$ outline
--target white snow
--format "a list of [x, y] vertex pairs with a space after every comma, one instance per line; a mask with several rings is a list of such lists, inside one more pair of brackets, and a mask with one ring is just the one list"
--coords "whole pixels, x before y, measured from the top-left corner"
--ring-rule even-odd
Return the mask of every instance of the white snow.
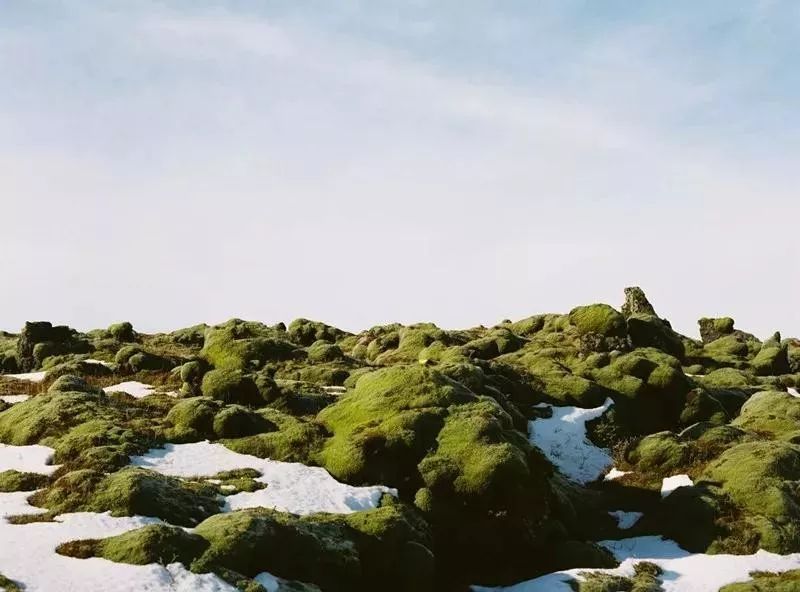
[[578, 483], [584, 484], [596, 480], [613, 462], [607, 451], [594, 445], [587, 439], [585, 423], [600, 416], [614, 403], [609, 397], [602, 406], [589, 409], [577, 407], [551, 407], [553, 415], [549, 418], [539, 418], [529, 422], [529, 440], [543, 451], [546, 456], [565, 476]]
[[633, 472], [631, 471], [621, 471], [614, 467], [604, 476], [604, 481], [610, 481], [615, 480]]
[[797, 398], [800, 398], [800, 392], [795, 388], [789, 387], [787, 390], [790, 395]]
[[16, 374], [4, 375], [4, 376], [18, 380], [36, 383], [42, 382], [46, 376], [46, 371], [41, 371], [39, 372], [35, 372], [20, 374]]
[[800, 568], [800, 553], [782, 556], [761, 550], [754, 554], [744, 556], [691, 554], [680, 548], [675, 542], [655, 536], [646, 536], [616, 541], [604, 541], [600, 543], [611, 551], [622, 564], [617, 568], [600, 570], [592, 569], [574, 569], [548, 574], [532, 580], [507, 587], [489, 588], [473, 586], [475, 592], [503, 591], [508, 592], [571, 592], [568, 581], [578, 578], [581, 571], [600, 571], [611, 574], [629, 576], [634, 573], [634, 565], [642, 560], [658, 564], [664, 572], [660, 578], [664, 592], [716, 592], [724, 585], [751, 579], [749, 574], [754, 571], [780, 572]]
[[106, 393], [117, 392], [121, 392], [126, 393], [136, 398], [141, 398], [152, 394], [155, 390], [153, 386], [136, 381], [128, 381], [106, 387], [103, 389]]
[[298, 464], [275, 461], [237, 453], [226, 448], [220, 444], [205, 441], [191, 444], [167, 444], [164, 448], [151, 450], [143, 456], [131, 457], [132, 464], [153, 470], [168, 475], [186, 478], [212, 476], [220, 472], [246, 468], [258, 470], [263, 475], [256, 480], [267, 484], [267, 488], [252, 492], [243, 492], [227, 497], [225, 507], [227, 511], [253, 507], [266, 507], [301, 515], [318, 512], [339, 513], [348, 513], [377, 507], [381, 496], [386, 493], [397, 496], [397, 491], [383, 486], [355, 487], [337, 482], [325, 469]]
[[48, 464], [52, 461], [54, 450], [48, 447], [39, 445], [19, 446], [0, 444], [0, 472], [11, 470], [49, 475], [56, 471], [59, 465]]
[[280, 585], [281, 580], [277, 578], [271, 574], [267, 572], [262, 572], [253, 579], [260, 584], [269, 592], [277, 592]]
[[136, 517], [113, 518], [107, 514], [85, 513], [67, 514], [57, 517], [56, 521], [16, 525], [9, 524], [4, 518], [9, 515], [38, 513], [42, 511], [27, 504], [24, 499], [32, 493], [0, 493], [0, 573], [23, 586], [26, 592], [123, 592], [133, 590], [146, 590], [150, 592], [236, 592], [234, 588], [212, 574], [193, 574], [180, 564], [176, 563], [165, 567], [154, 564], [141, 566], [116, 563], [99, 558], [77, 559], [58, 555], [54, 549], [61, 543], [74, 540], [113, 536], [158, 521], [150, 518]]
[[640, 512], [628, 512], [620, 510], [608, 512], [609, 515], [616, 519], [618, 528], [623, 529], [628, 529], [635, 525], [644, 514]]
[[675, 489], [686, 486], [693, 486], [693, 481], [686, 473], [665, 478], [662, 480], [661, 491], [661, 497], [664, 498], [670, 495]]
[[6, 395], [0, 396], [0, 400], [1, 400], [7, 403], [13, 404], [26, 401], [31, 397], [28, 395]]
[[100, 365], [104, 366], [108, 368], [113, 368], [114, 364], [105, 361], [94, 359], [87, 359], [83, 362], [90, 364]]

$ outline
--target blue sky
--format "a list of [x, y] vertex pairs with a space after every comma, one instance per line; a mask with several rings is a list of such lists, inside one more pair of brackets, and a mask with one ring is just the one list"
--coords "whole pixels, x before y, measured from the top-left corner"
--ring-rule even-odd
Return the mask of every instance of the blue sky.
[[677, 328], [694, 334], [698, 316], [729, 313], [747, 330], [800, 335], [798, 256], [800, 88], [796, 43], [800, 29], [800, 4], [793, 2], [452, 2], [200, 2], [6, 0], [0, 7], [0, 183], [3, 289], [0, 326], [15, 330], [25, 319], [44, 318], [88, 328], [127, 318], [146, 331], [238, 316], [271, 322], [309, 315], [353, 330], [388, 321], [433, 320], [446, 327], [470, 326], [603, 300], [618, 305], [624, 285], [639, 284]]

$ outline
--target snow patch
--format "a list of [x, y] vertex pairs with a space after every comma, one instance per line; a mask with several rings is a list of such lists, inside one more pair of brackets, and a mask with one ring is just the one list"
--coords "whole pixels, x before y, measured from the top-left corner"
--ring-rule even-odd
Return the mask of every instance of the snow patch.
[[146, 455], [131, 457], [132, 464], [168, 475], [185, 478], [211, 476], [223, 471], [251, 468], [261, 472], [262, 476], [255, 480], [267, 484], [267, 488], [252, 492], [243, 492], [226, 497], [225, 510], [229, 511], [253, 507], [265, 507], [301, 515], [305, 515], [317, 512], [348, 513], [377, 507], [382, 495], [388, 493], [397, 497], [397, 490], [382, 486], [354, 487], [338, 482], [324, 469], [301, 464], [275, 461], [237, 453], [219, 444], [206, 441], [189, 444], [168, 444], [163, 448], [150, 450]]
[[260, 584], [269, 592], [277, 592], [280, 586], [281, 580], [277, 578], [271, 574], [267, 572], [262, 572], [253, 579]]
[[6, 395], [0, 396], [0, 400], [1, 400], [7, 403], [12, 404], [23, 402], [29, 399], [31, 397], [28, 395]]
[[664, 498], [670, 495], [675, 490], [681, 487], [692, 486], [694, 481], [686, 474], [681, 474], [665, 478], [662, 480], [661, 491], [661, 497]]
[[48, 447], [39, 445], [19, 446], [0, 444], [0, 472], [11, 470], [49, 475], [56, 471], [60, 465], [54, 465], [50, 464], [53, 458], [54, 450]]
[[474, 592], [572, 592], [568, 582], [579, 578], [582, 571], [595, 571], [624, 576], [633, 576], [635, 564], [643, 560], [659, 565], [664, 572], [660, 578], [664, 592], [717, 592], [721, 586], [751, 579], [749, 574], [754, 571], [780, 572], [800, 568], [800, 553], [782, 556], [761, 550], [751, 555], [717, 555], [691, 554], [682, 549], [673, 541], [656, 536], [645, 536], [617, 541], [601, 541], [601, 545], [609, 549], [621, 563], [619, 567], [612, 569], [572, 569], [545, 575], [538, 578], [507, 587], [490, 588], [473, 586]]
[[35, 372], [19, 374], [15, 374], [5, 375], [7, 377], [22, 381], [37, 383], [41, 382], [45, 379], [46, 375], [46, 371], [38, 371], [40, 372]]
[[155, 387], [136, 381], [129, 381], [106, 387], [102, 390], [107, 393], [116, 392], [122, 392], [130, 395], [136, 398], [141, 398], [149, 395], [153, 393], [155, 389]]
[[611, 407], [613, 401], [609, 398], [602, 406], [589, 409], [577, 407], [554, 407], [547, 405], [552, 411], [551, 418], [539, 418], [529, 422], [529, 441], [540, 448], [550, 461], [566, 476], [577, 483], [585, 484], [597, 479], [613, 462], [607, 450], [597, 447], [589, 441], [586, 435], [586, 422], [599, 417]]
[[83, 361], [89, 364], [100, 365], [104, 366], [108, 368], [113, 368], [114, 364], [105, 361], [94, 359], [87, 359]]
[[17, 525], [9, 524], [4, 518], [11, 515], [39, 513], [44, 510], [31, 507], [25, 500], [32, 492], [0, 493], [0, 573], [21, 584], [26, 592], [66, 592], [76, 590], [83, 592], [124, 592], [132, 590], [146, 590], [150, 592], [237, 592], [234, 588], [212, 574], [193, 574], [179, 563], [163, 566], [154, 564], [138, 566], [112, 562], [101, 558], [77, 559], [58, 555], [54, 550], [59, 544], [73, 540], [103, 538], [116, 535], [159, 521], [151, 518], [137, 517], [112, 518], [109, 514], [83, 513], [67, 514], [57, 517], [55, 521]]
[[800, 398], [800, 392], [795, 388], [789, 387], [787, 390], [790, 395], [797, 398]]
[[644, 514], [640, 512], [628, 512], [620, 510], [608, 512], [609, 515], [616, 519], [618, 528], [625, 530], [630, 528], [635, 525]]
[[604, 481], [612, 481], [632, 473], [632, 471], [621, 471], [614, 467], [604, 476]]

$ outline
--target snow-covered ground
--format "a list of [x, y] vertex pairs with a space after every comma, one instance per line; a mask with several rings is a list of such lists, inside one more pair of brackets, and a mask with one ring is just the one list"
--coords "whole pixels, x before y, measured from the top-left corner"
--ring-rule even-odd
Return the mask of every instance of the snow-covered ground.
[[112, 363], [95, 359], [88, 359], [84, 360], [84, 362], [89, 364], [102, 365], [108, 368], [111, 368], [115, 365]]
[[0, 396], [0, 400], [10, 404], [14, 404], [16, 403], [23, 402], [29, 399], [31, 397], [28, 395], [4, 395]]
[[106, 387], [103, 389], [106, 393], [117, 392], [121, 392], [126, 393], [136, 398], [141, 398], [150, 395], [155, 391], [155, 387], [136, 381], [128, 381]]
[[608, 512], [609, 515], [616, 519], [618, 528], [625, 530], [630, 528], [635, 525], [644, 514], [640, 512], [633, 512], [635, 511], [628, 512], [620, 510]]
[[633, 576], [635, 564], [643, 560], [659, 565], [664, 572], [660, 577], [664, 592], [716, 592], [726, 584], [749, 580], [751, 571], [779, 572], [800, 568], [800, 553], [783, 556], [761, 550], [752, 555], [717, 555], [691, 554], [680, 548], [675, 542], [655, 536], [645, 536], [615, 541], [604, 541], [599, 544], [610, 550], [621, 563], [616, 569], [573, 569], [545, 575], [538, 578], [507, 587], [489, 588], [478, 586], [473, 587], [474, 592], [572, 592], [568, 582], [580, 578], [581, 571], [596, 571], [625, 576]]
[[49, 475], [58, 470], [58, 465], [54, 465], [50, 464], [54, 453], [53, 449], [48, 447], [39, 445], [19, 446], [0, 444], [0, 472], [11, 470]]
[[800, 392], [795, 388], [789, 387], [787, 390], [790, 395], [797, 398], [800, 398]]
[[253, 492], [243, 492], [227, 497], [225, 509], [229, 511], [252, 507], [267, 507], [302, 515], [318, 512], [348, 513], [377, 507], [381, 496], [386, 493], [397, 495], [396, 490], [381, 486], [355, 487], [338, 482], [325, 469], [294, 463], [280, 462], [237, 453], [219, 444], [206, 441], [189, 444], [168, 444], [163, 448], [150, 450], [147, 454], [131, 458], [132, 464], [154, 470], [163, 474], [180, 477], [208, 477], [224, 471], [247, 468], [255, 469], [263, 474], [257, 480], [267, 484], [267, 488]]
[[544, 405], [552, 409], [552, 416], [548, 418], [539, 418], [529, 422], [529, 440], [543, 451], [549, 460], [558, 468], [560, 472], [575, 482], [583, 484], [593, 481], [600, 477], [613, 463], [608, 451], [596, 446], [589, 441], [586, 434], [586, 422], [601, 416], [614, 402], [608, 398], [602, 406], [589, 409], [577, 407], [560, 407]]
[[37, 372], [33, 372], [29, 373], [17, 374], [4, 375], [6, 377], [29, 382], [37, 383], [41, 382], [45, 379], [46, 375], [46, 371], [41, 371]]
[[212, 574], [193, 574], [180, 564], [172, 564], [165, 567], [154, 564], [141, 566], [116, 563], [99, 558], [77, 559], [58, 555], [54, 550], [59, 544], [72, 540], [110, 537], [155, 522], [153, 518], [135, 517], [113, 518], [107, 514], [87, 513], [66, 514], [58, 517], [55, 522], [45, 522], [14, 526], [5, 520], [6, 516], [23, 514], [40, 513], [41, 509], [30, 507], [25, 500], [31, 493], [0, 493], [0, 574], [23, 585], [25, 592], [57, 592], [61, 591], [102, 592], [123, 592], [133, 590], [146, 590], [150, 592], [236, 592], [234, 588]]
[[675, 490], [681, 487], [694, 485], [692, 480], [687, 474], [680, 474], [669, 477], [663, 479], [661, 487], [661, 497], [664, 498], [670, 495]]
[[632, 473], [632, 471], [625, 471], [619, 470], [615, 467], [612, 467], [604, 477], [604, 481], [612, 481], [620, 478], [624, 476]]

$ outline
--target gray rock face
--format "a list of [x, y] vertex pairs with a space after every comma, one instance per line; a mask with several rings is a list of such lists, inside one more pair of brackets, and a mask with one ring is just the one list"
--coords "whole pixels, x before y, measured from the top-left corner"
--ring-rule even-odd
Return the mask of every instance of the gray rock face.
[[648, 315], [657, 316], [655, 310], [648, 300], [643, 290], [637, 286], [624, 288], [626, 298], [621, 310], [623, 315], [627, 317], [634, 315]]

